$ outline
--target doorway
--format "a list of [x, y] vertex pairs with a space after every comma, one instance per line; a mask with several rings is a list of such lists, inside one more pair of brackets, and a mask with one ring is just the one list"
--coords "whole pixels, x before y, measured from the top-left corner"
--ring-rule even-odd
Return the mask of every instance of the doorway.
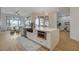
[[60, 31], [63, 31], [70, 32], [70, 16], [60, 16], [57, 21], [57, 26]]

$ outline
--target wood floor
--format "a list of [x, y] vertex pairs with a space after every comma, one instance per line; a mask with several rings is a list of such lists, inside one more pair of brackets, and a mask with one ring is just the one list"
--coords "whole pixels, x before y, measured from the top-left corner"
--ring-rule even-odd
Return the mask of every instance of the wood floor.
[[[79, 51], [79, 42], [76, 41], [72, 39], [70, 39], [70, 33], [68, 32], [61, 31], [60, 34], [60, 40], [56, 47], [55, 47], [54, 51]], [[42, 50], [45, 51], [48, 49], [44, 48], [40, 48], [41, 52]]]
[[[11, 34], [7, 31], [8, 32], [0, 32], [0, 51], [23, 51], [27, 50], [23, 48], [16, 40], [17, 37], [21, 35], [20, 34], [10, 35]], [[75, 41], [71, 39], [70, 38], [69, 32], [62, 32], [64, 31], [60, 32], [60, 40], [58, 44], [55, 48], [54, 51], [79, 51], [79, 42]], [[36, 50], [39, 51], [47, 51], [49, 50], [43, 47], [40, 48]]]
[[70, 39], [70, 33], [68, 32], [60, 32], [60, 40], [58, 44], [54, 50], [57, 51], [79, 51], [79, 42], [76, 41], [72, 39]]
[[17, 37], [21, 35], [18, 34], [10, 35], [10, 32], [6, 31], [8, 32], [0, 32], [0, 51], [21, 51], [26, 50], [20, 45], [19, 44], [16, 40]]

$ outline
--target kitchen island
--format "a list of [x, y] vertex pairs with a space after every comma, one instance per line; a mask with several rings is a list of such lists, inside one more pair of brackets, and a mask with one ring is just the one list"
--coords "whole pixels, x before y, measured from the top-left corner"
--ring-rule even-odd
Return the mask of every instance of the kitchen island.
[[59, 41], [59, 30], [55, 28], [51, 28], [43, 27], [36, 27], [33, 32], [33, 33], [28, 32], [27, 35], [30, 39], [45, 47], [49, 49], [49, 50], [53, 50], [56, 46]]

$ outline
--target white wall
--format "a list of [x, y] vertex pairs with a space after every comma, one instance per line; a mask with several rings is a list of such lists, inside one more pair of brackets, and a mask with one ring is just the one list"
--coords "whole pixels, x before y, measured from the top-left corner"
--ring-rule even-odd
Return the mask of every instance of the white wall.
[[49, 19], [49, 23], [50, 21], [49, 27], [53, 28], [57, 28], [57, 13], [55, 11], [52, 16], [51, 14], [51, 18]]
[[0, 21], [1, 19], [1, 6], [0, 8]]
[[70, 8], [70, 15], [71, 19], [70, 26], [70, 37], [75, 40], [79, 41], [79, 8], [77, 7], [72, 7], [74, 8]]

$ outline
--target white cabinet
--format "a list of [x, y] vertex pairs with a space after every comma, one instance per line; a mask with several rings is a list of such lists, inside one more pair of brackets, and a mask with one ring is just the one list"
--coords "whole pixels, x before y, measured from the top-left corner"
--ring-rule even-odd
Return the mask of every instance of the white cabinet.
[[[27, 32], [27, 36], [32, 40], [36, 42], [49, 49], [49, 50], [53, 50], [56, 46], [59, 41], [59, 30], [57, 29], [55, 30], [49, 31], [45, 31], [46, 33], [46, 40], [42, 38], [40, 38], [36, 35], [38, 35], [38, 31], [37, 33], [38, 30], [35, 30], [33, 33]], [[41, 30], [40, 29], [40, 31], [41, 31]]]

